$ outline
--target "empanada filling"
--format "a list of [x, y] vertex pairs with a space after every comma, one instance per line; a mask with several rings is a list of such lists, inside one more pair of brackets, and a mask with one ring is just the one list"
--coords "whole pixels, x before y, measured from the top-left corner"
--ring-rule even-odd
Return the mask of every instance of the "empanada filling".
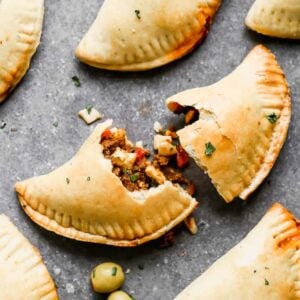
[[184, 114], [185, 116], [185, 125], [189, 125], [193, 123], [199, 119], [200, 114], [198, 110], [191, 106], [182, 106], [179, 104], [175, 102], [173, 102], [168, 105], [169, 109], [176, 114]]
[[193, 183], [184, 177], [180, 170], [188, 164], [189, 158], [187, 154], [179, 144], [177, 138], [176, 133], [168, 129], [164, 135], [156, 135], [154, 139], [154, 149], [156, 150], [152, 158], [150, 151], [141, 146], [136, 146], [127, 140], [125, 129], [106, 129], [102, 134], [100, 142], [103, 148], [104, 157], [111, 160], [113, 166], [112, 171], [115, 175], [119, 177], [124, 186], [131, 192], [136, 191], [145, 190], [162, 185], [166, 181], [181, 185], [191, 196], [195, 193], [195, 187]]

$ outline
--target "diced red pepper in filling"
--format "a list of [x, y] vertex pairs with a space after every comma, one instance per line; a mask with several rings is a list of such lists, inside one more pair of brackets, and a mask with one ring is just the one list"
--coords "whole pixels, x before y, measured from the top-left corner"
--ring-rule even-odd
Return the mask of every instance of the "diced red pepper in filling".
[[145, 150], [141, 148], [136, 148], [135, 152], [137, 156], [136, 161], [138, 163], [140, 162], [145, 158], [146, 154]]
[[108, 138], [112, 137], [112, 133], [110, 129], [107, 129], [103, 131], [101, 137], [100, 143], [104, 140]]
[[177, 154], [176, 159], [177, 165], [179, 168], [183, 168], [184, 167], [188, 164], [189, 160], [189, 157], [185, 150], [181, 147], [183, 146], [178, 145], [177, 148]]

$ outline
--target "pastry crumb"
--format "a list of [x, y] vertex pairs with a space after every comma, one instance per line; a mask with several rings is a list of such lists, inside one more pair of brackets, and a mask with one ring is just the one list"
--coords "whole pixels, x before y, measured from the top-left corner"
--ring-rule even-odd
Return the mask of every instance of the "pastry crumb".
[[184, 222], [186, 226], [187, 227], [191, 234], [195, 235], [198, 231], [197, 225], [195, 221], [194, 217], [188, 217]]
[[154, 124], [153, 128], [156, 133], [159, 133], [163, 131], [162, 125], [161, 125], [157, 120]]
[[136, 147], [141, 148], [143, 148], [144, 144], [143, 146], [143, 141], [140, 141], [136, 142]]
[[102, 116], [96, 109], [91, 106], [87, 106], [86, 108], [82, 110], [78, 113], [79, 117], [83, 119], [85, 122], [85, 123], [89, 125], [102, 118]]

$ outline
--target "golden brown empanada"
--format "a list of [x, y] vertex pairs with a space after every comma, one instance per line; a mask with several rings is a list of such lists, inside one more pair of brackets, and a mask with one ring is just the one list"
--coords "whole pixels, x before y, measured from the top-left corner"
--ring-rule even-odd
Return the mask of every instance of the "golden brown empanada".
[[43, 262], [38, 250], [31, 245], [30, 243], [18, 230], [5, 215], [0, 215], [0, 299], [7, 300], [15, 300], [19, 299], [26, 300], [54, 300], [58, 298], [54, 283], [49, 274]]
[[238, 299], [249, 300], [293, 300], [300, 299], [299, 283], [300, 279], [300, 233], [299, 224], [295, 217], [279, 204], [275, 204], [267, 213], [254, 229], [242, 241], [216, 262], [204, 273], [175, 298], [177, 300], [214, 300], [218, 299], [227, 300], [234, 300]]
[[145, 2], [141, 0], [128, 0], [124, 1], [112, 0], [105, 0], [95, 21], [79, 45], [76, 51], [76, 55], [81, 61], [98, 68], [122, 71], [134, 71], [151, 69], [163, 65], [180, 58], [192, 50], [206, 35], [212, 22], [214, 16], [222, 0], [191, 0], [187, 1], [177, 0], [154, 0]]
[[195, 159], [196, 163], [206, 171], [222, 197], [228, 202], [232, 201], [235, 197], [246, 199], [261, 183], [271, 170], [279, 154], [285, 140], [291, 117], [291, 106], [288, 86], [285, 77], [274, 56], [269, 50], [260, 45], [254, 48], [239, 67], [227, 77], [210, 86], [186, 91], [176, 95], [167, 100], [167, 105], [169, 109], [177, 113], [189, 111], [189, 109], [196, 109], [201, 115], [196, 121], [178, 132], [181, 144], [191, 157]]
[[99, 142], [113, 122], [110, 120], [98, 125], [79, 151], [71, 160], [61, 167], [47, 175], [33, 178], [16, 184], [16, 189], [22, 207], [32, 220], [41, 226], [58, 234], [71, 238], [83, 241], [129, 247], [138, 245], [157, 238], [161, 236], [188, 217], [197, 206], [197, 202], [180, 187], [167, 181], [155, 188], [148, 190], [130, 192], [122, 183], [120, 179], [112, 171], [112, 160], [104, 158], [103, 147]]
[[256, 0], [249, 12], [246, 19], [246, 25], [251, 29], [260, 33], [271, 36], [282, 38], [296, 39], [300, 39], [300, 0]]
[[35, 52], [40, 40], [44, 11], [44, 0], [2, 0], [0, 3], [0, 101], [1, 103], [23, 77], [29, 67], [31, 58]]

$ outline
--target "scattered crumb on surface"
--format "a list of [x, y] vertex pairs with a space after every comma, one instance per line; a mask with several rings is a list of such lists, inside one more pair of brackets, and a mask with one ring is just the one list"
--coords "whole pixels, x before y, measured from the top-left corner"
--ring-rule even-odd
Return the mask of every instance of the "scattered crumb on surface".
[[75, 291], [74, 285], [70, 283], [67, 283], [66, 285], [66, 289], [68, 294], [73, 294]]
[[54, 270], [55, 275], [59, 275], [61, 273], [61, 269], [57, 267], [55, 267]]
[[143, 148], [143, 141], [140, 141], [136, 142], [136, 147], [141, 148]]
[[153, 127], [155, 132], [158, 133], [162, 132], [163, 130], [162, 125], [157, 121], [155, 122]]
[[85, 122], [85, 123], [89, 125], [102, 118], [102, 116], [95, 108], [91, 107], [86, 107], [86, 108], [82, 110], [78, 113], [79, 117], [81, 117]]
[[191, 217], [186, 218], [184, 222], [186, 226], [190, 232], [192, 234], [196, 234], [198, 232], [198, 228], [196, 223], [194, 217], [193, 217], [189, 216]]

